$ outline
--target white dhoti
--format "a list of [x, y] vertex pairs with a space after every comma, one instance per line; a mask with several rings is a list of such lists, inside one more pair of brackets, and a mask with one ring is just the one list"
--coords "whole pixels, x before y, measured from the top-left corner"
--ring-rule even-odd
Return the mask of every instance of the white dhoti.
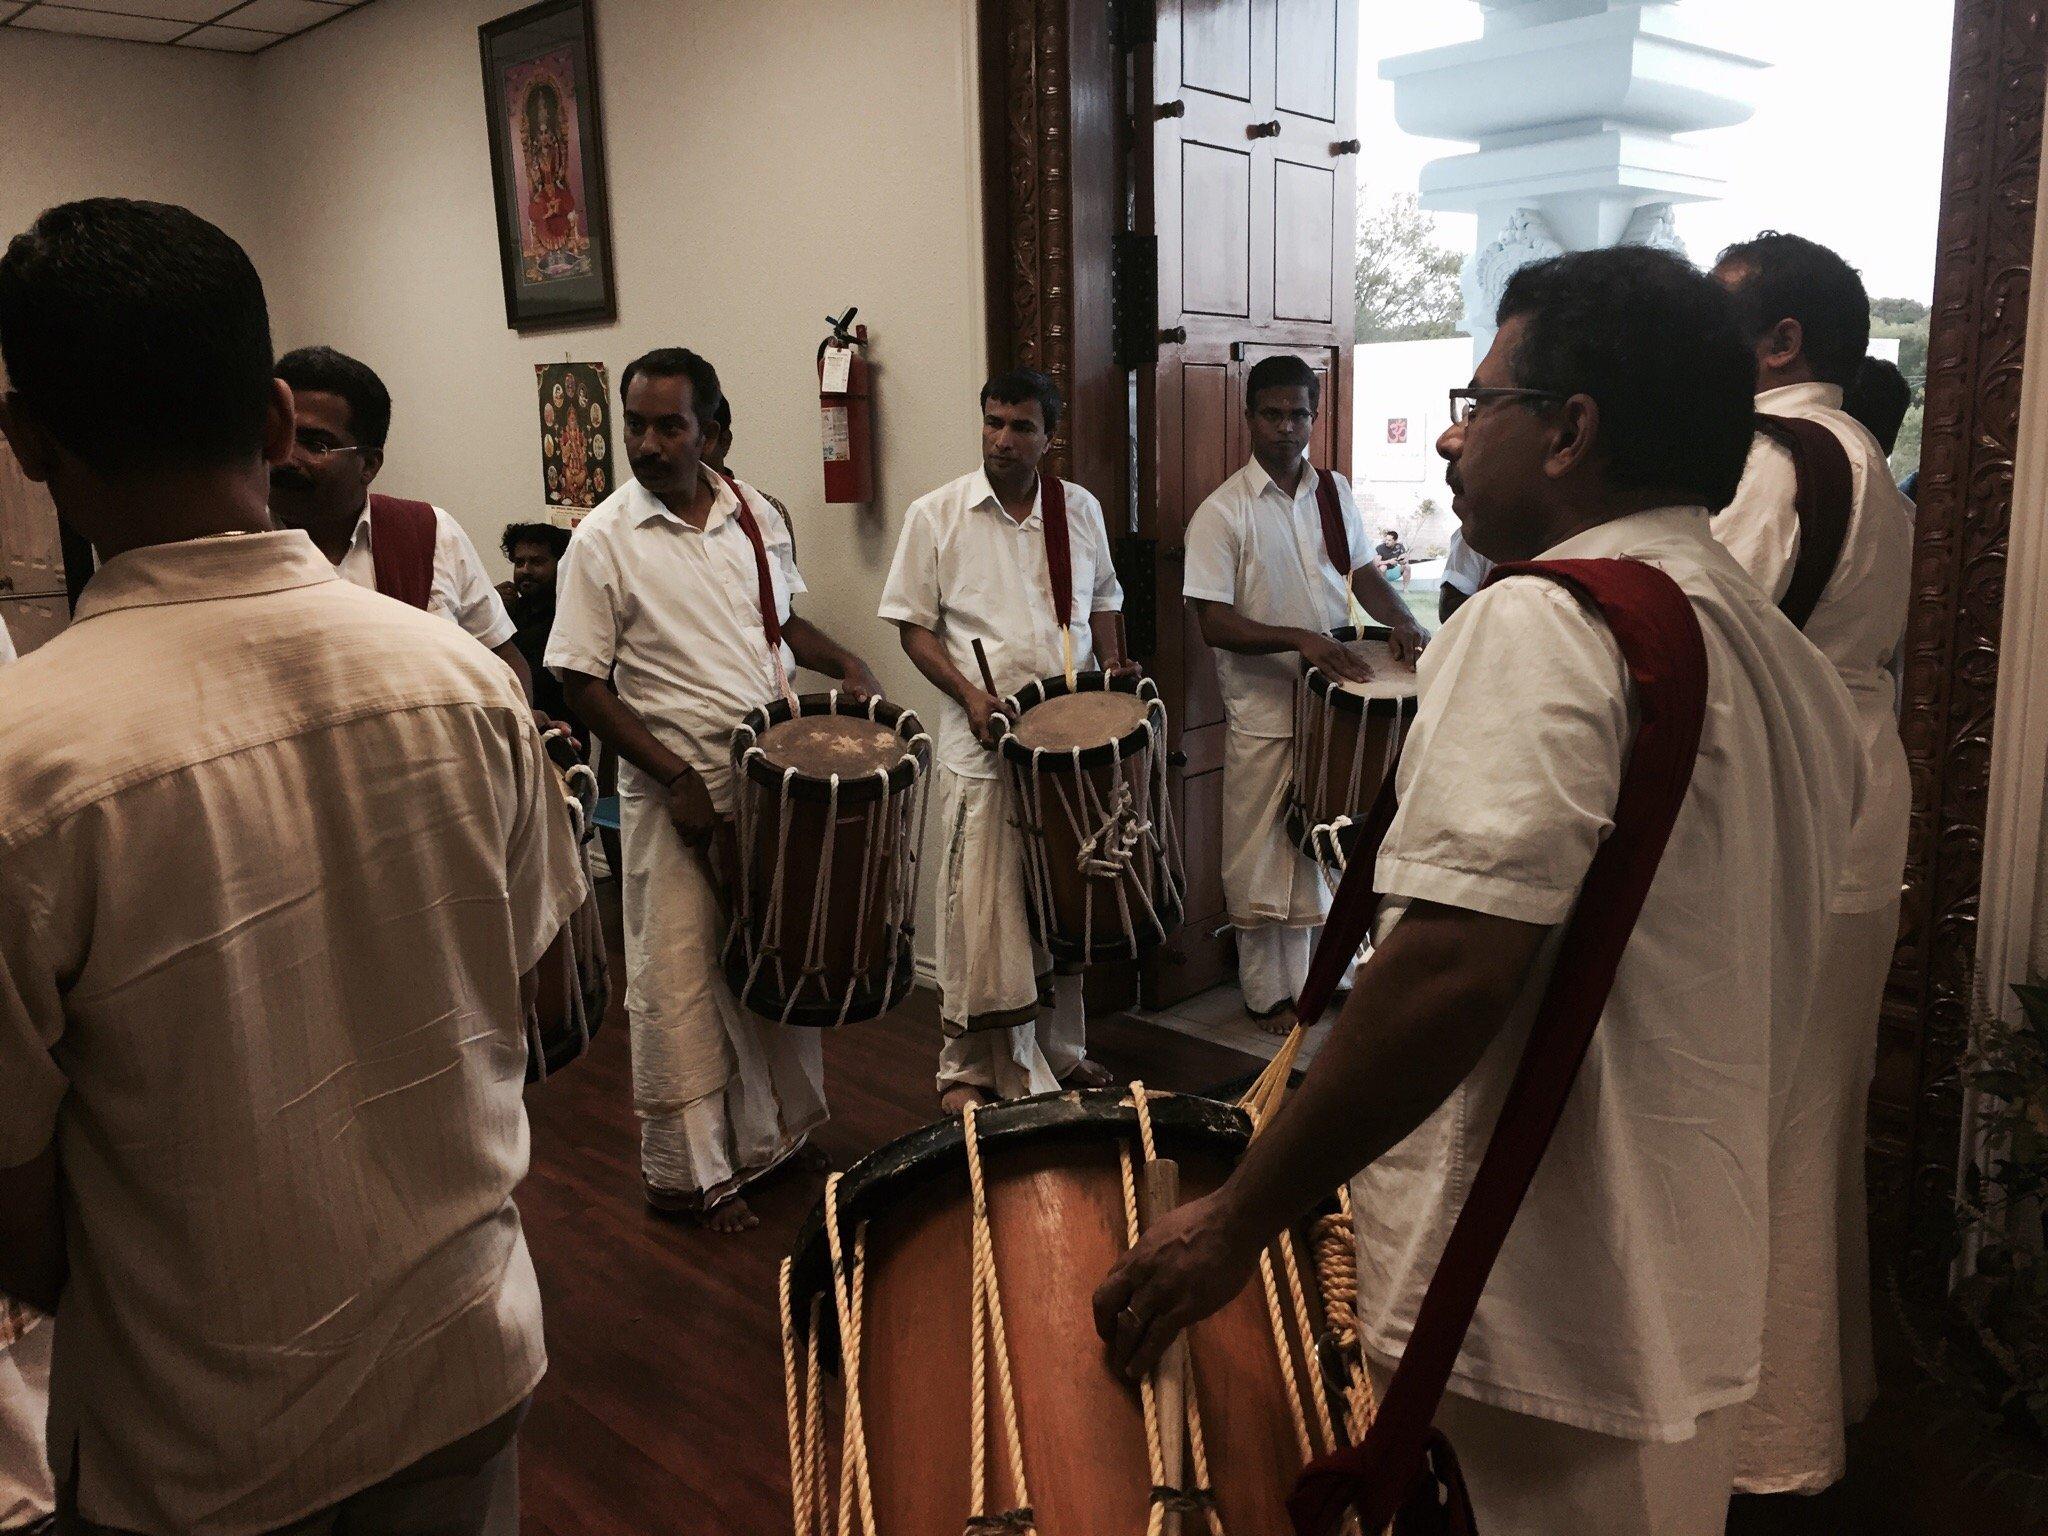
[[668, 818], [666, 797], [630, 768], [621, 785], [622, 893], [635, 1104], [641, 1123], [641, 1166], [646, 1183], [657, 1190], [699, 1194], [707, 1207], [726, 1198], [800, 1148], [807, 1133], [826, 1120], [819, 1032], [785, 1027], [754, 1017], [739, 1006], [719, 964], [725, 922], [700, 856], [684, 844]]
[[1226, 733], [1223, 771], [1222, 878], [1228, 916], [1235, 929], [1240, 983], [1246, 1007], [1255, 1013], [1267, 1013], [1298, 997], [1331, 897], [1315, 861], [1303, 855], [1287, 832], [1286, 817], [1293, 751], [1292, 737], [1253, 736], [1230, 728]]
[[1052, 1005], [1041, 1010], [1042, 983], [1051, 975], [1050, 955], [1033, 941], [1027, 905], [1023, 844], [1007, 779], [969, 777], [942, 766], [938, 769], [940, 822], [944, 839], [940, 881], [938, 960], [944, 1039], [937, 1078], [940, 1093], [959, 1085], [978, 1087], [1004, 1099], [1054, 1091], [1085, 1057], [1085, 1019], [1079, 975], [1051, 978]]
[[1874, 1071], [1880, 1007], [1897, 935], [1897, 903], [1877, 912], [1829, 915], [1809, 1028], [1790, 1074], [1786, 1101], [1770, 1159], [1770, 1254], [1759, 1386], [1742, 1419], [1736, 1487], [1751, 1493], [1816, 1492], [1839, 1480], [1846, 1469], [1845, 1427], [1864, 1416], [1876, 1394], [1869, 1288], [1865, 1154], [1868, 1095]]
[[31, 1525], [52, 1512], [55, 1500], [53, 1481], [46, 1453], [46, 1423], [49, 1410], [49, 1379], [54, 1322], [50, 1318], [10, 1310], [10, 1303], [0, 1297], [0, 1341], [0, 1368], [0, 1530]]
[[1490, 1536], [1724, 1536], [1732, 1480], [1740, 1404], [1701, 1416], [1691, 1440], [1663, 1443], [1618, 1438], [1446, 1394], [1435, 1421], [1454, 1446], [1473, 1501], [1477, 1529]]

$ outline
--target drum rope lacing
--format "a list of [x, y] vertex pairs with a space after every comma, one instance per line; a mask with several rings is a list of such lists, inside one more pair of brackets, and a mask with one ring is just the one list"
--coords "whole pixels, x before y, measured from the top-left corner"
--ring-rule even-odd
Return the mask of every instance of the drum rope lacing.
[[[1006, 1532], [1024, 1533], [1035, 1529], [1024, 1463], [1020, 1428], [991, 1231], [976, 1119], [978, 1105], [970, 1103], [963, 1109], [963, 1129], [971, 1198], [972, 1280], [972, 1352], [970, 1510], [964, 1536], [1000, 1536]], [[1015, 1503], [1008, 1511], [997, 1512], [988, 1510], [987, 1383], [987, 1351], [995, 1352], [996, 1375]]]
[[[1312, 822], [1307, 818], [1328, 807], [1315, 803], [1308, 785], [1318, 798], [1327, 791], [1334, 735], [1329, 718], [1331, 707], [1316, 684], [1326, 676], [1314, 666], [1305, 669], [1297, 683], [1294, 706], [1294, 777], [1291, 798], [1303, 814], [1303, 823], [1319, 868], [1333, 888], [1343, 869], [1343, 856], [1338, 834], [1352, 819], [1341, 814], [1328, 822]], [[1383, 780], [1399, 761], [1411, 716], [1397, 706], [1390, 716], [1369, 793], [1366, 788], [1370, 733], [1362, 727], [1353, 733], [1349, 764], [1345, 771], [1342, 803], [1362, 815]], [[1311, 700], [1323, 701], [1319, 711], [1311, 710]]]

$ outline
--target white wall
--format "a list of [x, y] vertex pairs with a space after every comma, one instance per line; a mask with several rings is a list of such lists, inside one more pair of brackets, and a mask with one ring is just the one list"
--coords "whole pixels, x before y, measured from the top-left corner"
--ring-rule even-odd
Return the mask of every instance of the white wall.
[[50, 205], [90, 195], [128, 196], [184, 204], [231, 232], [263, 263], [267, 226], [253, 161], [247, 152], [258, 65], [249, 58], [86, 39], [12, 28], [0, 30], [0, 100], [6, 103], [6, 128], [0, 136], [0, 242], [13, 237]]

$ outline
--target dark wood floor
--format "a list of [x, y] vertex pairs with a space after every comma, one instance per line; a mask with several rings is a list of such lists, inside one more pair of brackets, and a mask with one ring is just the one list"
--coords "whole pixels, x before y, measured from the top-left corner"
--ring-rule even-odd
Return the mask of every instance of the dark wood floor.
[[[711, 1536], [770, 1536], [791, 1529], [776, 1283], [778, 1266], [822, 1189], [822, 1175], [794, 1173], [768, 1184], [753, 1201], [763, 1226], [739, 1238], [715, 1236], [647, 1212], [639, 1194], [615, 897], [605, 894], [615, 982], [613, 1008], [588, 1054], [556, 1077], [527, 1090], [533, 1133], [532, 1170], [518, 1197], [544, 1296], [550, 1365], [521, 1438], [524, 1527], [529, 1536]], [[837, 1032], [825, 1044], [831, 1122], [816, 1139], [839, 1168], [936, 1115], [933, 1077], [939, 1039], [934, 1001], [920, 993], [891, 1018]], [[1245, 1055], [1130, 1020], [1112, 1018], [1092, 1028], [1091, 1050], [1115, 1071], [1167, 1089], [1197, 1090], [1242, 1077], [1260, 1064]]]

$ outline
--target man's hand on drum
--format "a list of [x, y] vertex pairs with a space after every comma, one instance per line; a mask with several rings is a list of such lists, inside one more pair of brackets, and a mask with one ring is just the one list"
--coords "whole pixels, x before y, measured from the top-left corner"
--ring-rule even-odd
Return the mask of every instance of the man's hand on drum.
[[686, 767], [671, 784], [668, 790], [670, 819], [686, 845], [695, 848], [706, 848], [720, 819], [703, 778], [695, 769]]
[[1423, 651], [1429, 642], [1429, 636], [1418, 623], [1411, 621], [1390, 626], [1388, 646], [1390, 654], [1395, 661], [1413, 666], [1418, 662]]
[[1144, 669], [1139, 662], [1127, 657], [1111, 663], [1106, 667], [1106, 675], [1109, 679], [1142, 678]]
[[879, 696], [883, 691], [878, 679], [866, 662], [858, 657], [850, 657], [840, 681], [840, 691], [846, 695], [856, 704], [865, 704], [872, 698]]
[[1243, 1232], [1246, 1224], [1229, 1222], [1216, 1194], [1176, 1207], [1152, 1223], [1140, 1239], [1116, 1264], [1094, 1294], [1092, 1306], [1096, 1329], [1107, 1345], [1111, 1366], [1135, 1382], [1151, 1371], [1173, 1340], [1184, 1330], [1219, 1310], [1247, 1284], [1257, 1264], [1258, 1247], [1246, 1247], [1232, 1232]]
[[962, 702], [975, 738], [985, 747], [993, 748], [997, 742], [991, 723], [998, 715], [1007, 718], [1007, 712], [1001, 700], [987, 691], [969, 688], [965, 692]]
[[1304, 659], [1326, 675], [1337, 680], [1362, 683], [1371, 680], [1374, 675], [1370, 666], [1341, 643], [1326, 635], [1304, 632], [1298, 648]]

